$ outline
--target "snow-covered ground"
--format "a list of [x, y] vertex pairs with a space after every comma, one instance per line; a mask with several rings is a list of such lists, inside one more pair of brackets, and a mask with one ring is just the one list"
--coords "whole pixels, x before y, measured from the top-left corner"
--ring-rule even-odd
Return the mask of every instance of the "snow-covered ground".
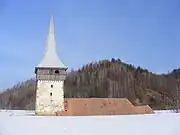
[[109, 116], [91, 116], [71, 117], [67, 117], [58, 116], [60, 117], [52, 116], [34, 116], [34, 111], [18, 111], [20, 110], [8, 111], [0, 110], [0, 135], [180, 135], [180, 127], [179, 129], [180, 121], [180, 113], [172, 113], [172, 111], [155, 111], [155, 114], [145, 115], [131, 115]]
[[[0, 110], [0, 116], [4, 115], [7, 116], [34, 116], [35, 114], [36, 113], [32, 110]], [[155, 110], [154, 113], [156, 114], [173, 113], [173, 110]]]
[[0, 110], [0, 119], [2, 115], [3, 116], [34, 116], [35, 115], [35, 111], [31, 110]]

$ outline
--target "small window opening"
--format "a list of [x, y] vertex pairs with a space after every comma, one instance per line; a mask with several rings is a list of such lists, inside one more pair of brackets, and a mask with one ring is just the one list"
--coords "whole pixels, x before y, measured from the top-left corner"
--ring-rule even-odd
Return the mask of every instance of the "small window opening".
[[53, 88], [53, 85], [51, 85], [51, 88]]
[[55, 70], [55, 73], [58, 74], [59, 72], [59, 70]]
[[52, 96], [52, 92], [51, 91], [50, 96]]

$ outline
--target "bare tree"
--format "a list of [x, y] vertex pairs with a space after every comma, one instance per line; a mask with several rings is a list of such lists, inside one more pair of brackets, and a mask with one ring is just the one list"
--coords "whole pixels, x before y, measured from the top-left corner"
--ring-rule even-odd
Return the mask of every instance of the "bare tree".
[[180, 106], [179, 102], [180, 96], [180, 79], [177, 79], [176, 82], [176, 94], [174, 98], [174, 105], [173, 109], [175, 109], [173, 111], [177, 113], [179, 113], [180, 111]]

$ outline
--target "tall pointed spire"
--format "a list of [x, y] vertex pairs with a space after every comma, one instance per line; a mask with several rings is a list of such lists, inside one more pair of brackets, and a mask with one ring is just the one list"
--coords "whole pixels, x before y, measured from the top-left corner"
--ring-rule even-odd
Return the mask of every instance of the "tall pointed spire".
[[50, 24], [49, 33], [55, 34], [54, 33], [54, 19], [52, 15], [51, 16]]
[[46, 46], [45, 53], [44, 57], [40, 63], [37, 67], [48, 68], [65, 68], [65, 69], [67, 68], [58, 57], [56, 50], [55, 34], [54, 29], [54, 21], [53, 16], [51, 16], [49, 30], [49, 34], [48, 34]]
[[47, 41], [46, 46], [45, 53], [52, 51], [56, 51], [55, 35], [54, 30], [54, 21], [53, 16], [51, 16], [49, 30]]

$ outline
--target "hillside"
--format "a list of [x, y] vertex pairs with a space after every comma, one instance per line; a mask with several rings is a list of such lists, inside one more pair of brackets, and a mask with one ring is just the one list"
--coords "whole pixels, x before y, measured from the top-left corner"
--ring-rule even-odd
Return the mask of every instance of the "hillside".
[[[176, 79], [180, 78], [179, 77], [179, 69], [173, 70], [171, 74], [157, 75], [152, 73], [145, 69], [139, 67], [135, 67], [132, 65], [123, 63], [120, 59], [113, 59], [111, 61], [107, 60], [104, 60], [94, 63], [87, 64], [77, 71], [72, 71], [69, 73], [65, 82], [65, 97], [74, 97], [78, 98], [83, 97], [89, 98], [94, 97], [102, 98], [107, 97], [121, 98], [122, 97], [128, 98], [132, 103], [136, 105], [149, 104], [152, 108], [157, 109], [163, 109], [176, 106], [176, 100], [178, 96]], [[11, 109], [33, 109], [35, 101], [35, 79], [31, 79], [16, 85], [0, 94], [0, 108]]]

